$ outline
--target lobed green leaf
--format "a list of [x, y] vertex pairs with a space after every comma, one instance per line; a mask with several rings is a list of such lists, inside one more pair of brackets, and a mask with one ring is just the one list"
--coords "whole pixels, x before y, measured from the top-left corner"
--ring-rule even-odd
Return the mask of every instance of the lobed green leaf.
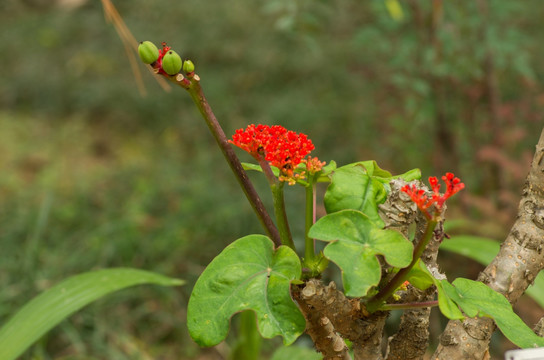
[[208, 266], [201, 275], [194, 287], [188, 306], [187, 321], [191, 337], [201, 346], [214, 346], [226, 338], [229, 327], [229, 321], [233, 314], [245, 310], [254, 310], [258, 320], [258, 329], [263, 337], [268, 339], [281, 334], [285, 345], [293, 343], [305, 330], [305, 320], [297, 306], [290, 296], [290, 282], [301, 277], [301, 267], [299, 258], [293, 250], [286, 246], [281, 246], [275, 250], [272, 241], [264, 235], [249, 235], [235, 241], [222, 251]]
[[342, 210], [328, 215], [318, 220], [310, 229], [309, 236], [316, 239], [330, 242], [324, 249], [325, 256], [338, 265], [342, 271], [342, 277], [345, 293], [349, 296], [364, 296], [372, 286], [378, 285], [381, 277], [381, 268], [376, 255], [383, 255], [389, 264], [396, 267], [407, 267], [412, 260], [413, 244], [400, 233], [394, 230], [384, 230], [380, 228], [363, 213], [355, 210]]
[[364, 213], [374, 222], [382, 228], [384, 224], [378, 213], [378, 205], [384, 202], [390, 189], [389, 182], [396, 178], [401, 178], [408, 182], [421, 177], [421, 173], [419, 169], [413, 169], [403, 174], [394, 176], [389, 172], [380, 168], [374, 160], [369, 160], [346, 165], [336, 169], [331, 176], [331, 182], [324, 197], [324, 201], [326, 210], [329, 214], [335, 212], [348, 209], [358, 210]]
[[349, 209], [361, 211], [380, 227], [385, 226], [378, 213], [378, 204], [383, 203], [387, 195], [386, 190], [382, 183], [367, 173], [367, 169], [361, 164], [357, 163], [341, 167], [334, 171], [331, 178], [331, 182], [324, 196], [324, 202], [327, 213], [329, 214], [343, 210]]

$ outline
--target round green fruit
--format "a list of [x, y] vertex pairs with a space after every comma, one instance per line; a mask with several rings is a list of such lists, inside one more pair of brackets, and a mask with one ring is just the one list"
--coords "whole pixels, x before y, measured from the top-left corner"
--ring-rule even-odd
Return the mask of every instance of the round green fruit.
[[195, 67], [192, 61], [190, 60], [185, 60], [183, 64], [183, 71], [186, 73], [190, 73], [194, 72], [195, 68]]
[[162, 60], [162, 69], [169, 75], [174, 75], [180, 72], [180, 71], [182, 67], [182, 62], [181, 58], [175, 51], [171, 50], [169, 50], [164, 56]]
[[159, 57], [159, 51], [158, 49], [152, 42], [148, 41], [142, 41], [138, 47], [138, 52], [140, 57], [143, 62], [147, 64], [151, 64], [155, 62]]

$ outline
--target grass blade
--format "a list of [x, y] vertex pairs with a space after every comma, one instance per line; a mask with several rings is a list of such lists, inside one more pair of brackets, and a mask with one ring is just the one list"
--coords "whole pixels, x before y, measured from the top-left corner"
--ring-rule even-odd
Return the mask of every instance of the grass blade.
[[0, 330], [0, 360], [13, 360], [23, 353], [34, 342], [64, 319], [88, 304], [112, 292], [136, 285], [145, 284], [153, 284], [165, 286], [183, 285], [183, 281], [147, 271], [127, 268], [113, 268], [89, 272], [73, 276], [65, 280], [34, 298], [21, 308]]

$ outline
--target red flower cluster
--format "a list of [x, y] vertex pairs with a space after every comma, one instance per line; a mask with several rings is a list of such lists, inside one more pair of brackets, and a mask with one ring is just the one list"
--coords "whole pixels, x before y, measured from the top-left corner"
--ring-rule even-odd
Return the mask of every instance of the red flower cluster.
[[269, 141], [269, 133], [270, 127], [265, 125], [256, 125], [251, 124], [245, 129], [238, 129], [232, 137], [232, 140], [228, 141], [246, 151], [256, 158], [261, 155], [264, 155], [265, 146]]
[[167, 46], [166, 42], [162, 42], [162, 49], [159, 49], [159, 56], [157, 60], [156, 61], [156, 68], [160, 74], [167, 75], [165, 71], [162, 68], [162, 60], [164, 56], [171, 48], [170, 46]]
[[412, 201], [417, 204], [418, 208], [424, 213], [426, 217], [430, 219], [431, 217], [427, 210], [430, 207], [434, 204], [438, 214], [442, 209], [443, 205], [447, 199], [465, 187], [464, 183], [452, 173], [446, 173], [442, 178], [446, 185], [446, 192], [441, 195], [439, 191], [441, 185], [438, 183], [438, 179], [435, 177], [429, 177], [429, 183], [432, 189], [433, 193], [430, 198], [426, 195], [424, 190], [417, 188], [414, 184], [410, 185], [406, 185], [400, 189], [409, 195]]
[[[251, 124], [245, 130], [241, 129], [237, 130], [229, 142], [241, 148], [249, 153], [258, 160], [263, 158], [273, 166], [277, 167], [280, 171], [280, 180], [289, 182], [289, 184], [294, 184], [296, 178], [300, 178], [304, 174], [295, 174], [294, 170], [314, 148], [312, 141], [304, 134], [290, 131], [279, 125], [270, 126], [264, 125], [256, 125]], [[311, 163], [316, 163], [317, 159]]]

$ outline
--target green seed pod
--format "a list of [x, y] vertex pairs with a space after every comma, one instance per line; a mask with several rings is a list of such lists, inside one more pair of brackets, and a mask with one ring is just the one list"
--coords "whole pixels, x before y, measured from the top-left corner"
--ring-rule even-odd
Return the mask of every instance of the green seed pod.
[[192, 61], [190, 60], [185, 60], [183, 64], [183, 71], [186, 73], [190, 73], [194, 72], [195, 68], [195, 67]]
[[181, 58], [175, 51], [171, 50], [170, 49], [164, 56], [162, 60], [162, 69], [169, 75], [173, 75], [178, 74], [182, 67], [182, 62]]
[[159, 57], [159, 51], [157, 48], [152, 42], [148, 41], [142, 41], [138, 47], [138, 52], [140, 57], [143, 62], [147, 64], [151, 64], [155, 62]]

